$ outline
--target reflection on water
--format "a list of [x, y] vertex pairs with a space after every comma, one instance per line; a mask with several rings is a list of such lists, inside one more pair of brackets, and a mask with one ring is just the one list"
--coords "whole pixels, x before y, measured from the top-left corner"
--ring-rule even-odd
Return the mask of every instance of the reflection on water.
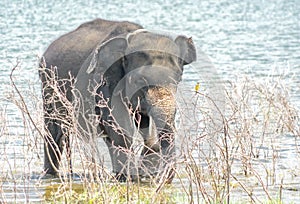
[[[157, 0], [151, 1], [130, 0], [119, 2], [98, 1], [94, 0], [61, 1], [55, 3], [36, 0], [2, 0], [0, 4], [0, 125], [0, 164], [1, 168], [0, 188], [5, 192], [0, 199], [5, 200], [16, 200], [20, 202], [34, 202], [40, 200], [44, 193], [44, 188], [37, 187], [35, 182], [21, 179], [22, 175], [34, 171], [38, 172], [42, 170], [43, 157], [41, 140], [37, 132], [18, 110], [19, 103], [11, 103], [16, 95], [12, 93], [9, 78], [11, 68], [15, 65], [17, 60], [21, 61], [20, 68], [15, 74], [16, 82], [25, 97], [26, 102], [40, 127], [42, 123], [42, 113], [35, 110], [41, 110], [40, 91], [40, 85], [36, 69], [37, 63], [37, 56], [40, 56], [50, 42], [62, 34], [77, 27], [81, 23], [98, 17], [116, 20], [127, 20], [139, 23], [147, 28], [155, 30], [161, 29], [192, 36], [195, 43], [211, 60], [214, 66], [211, 75], [209, 70], [195, 66], [191, 66], [185, 69], [182, 86], [185, 91], [190, 92], [197, 81], [201, 81], [202, 90], [211, 85], [210, 81], [217, 73], [217, 78], [223, 81], [231, 80], [235, 77], [244, 74], [254, 79], [261, 80], [270, 75], [283, 75], [283, 79], [291, 94], [289, 101], [299, 108], [300, 88], [300, 3], [296, 0], [272, 0], [268, 1], [250, 0], [243, 1], [233, 0], [184, 1], [174, 0], [161, 2]], [[271, 138], [270, 146], [265, 143], [260, 150], [264, 156], [256, 161], [265, 167], [278, 169], [282, 174], [276, 176], [278, 186], [283, 174], [286, 181], [284, 193], [291, 194], [290, 200], [295, 202], [299, 196], [299, 146], [296, 145], [294, 136], [285, 135], [280, 138]], [[269, 158], [274, 158], [274, 151], [277, 161], [274, 167]]]

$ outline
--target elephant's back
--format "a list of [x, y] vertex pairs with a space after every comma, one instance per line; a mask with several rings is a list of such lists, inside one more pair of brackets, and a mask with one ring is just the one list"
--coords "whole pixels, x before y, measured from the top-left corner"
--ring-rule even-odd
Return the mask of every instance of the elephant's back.
[[52, 42], [45, 52], [43, 56], [47, 67], [56, 66], [58, 70], [59, 78], [64, 78], [69, 77], [69, 71], [75, 78], [84, 61], [98, 44], [103, 42], [111, 38], [125, 33], [125, 34], [141, 28], [141, 26], [133, 23], [127, 22], [108, 21], [101, 19], [97, 19], [85, 23], [81, 25], [76, 29], [60, 37], [56, 41]]

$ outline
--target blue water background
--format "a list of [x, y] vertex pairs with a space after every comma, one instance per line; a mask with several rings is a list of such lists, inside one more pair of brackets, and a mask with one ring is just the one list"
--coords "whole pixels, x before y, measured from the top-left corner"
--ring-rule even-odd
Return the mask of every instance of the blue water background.
[[[20, 88], [28, 86], [28, 82], [32, 83], [34, 90], [39, 94], [39, 81], [37, 71], [37, 64], [38, 58], [52, 41], [61, 35], [77, 27], [82, 23], [97, 18], [102, 18], [112, 20], [125, 20], [138, 23], [148, 29], [169, 31], [175, 33], [192, 36], [197, 48], [202, 50], [212, 61], [219, 77], [223, 80], [229, 80], [243, 74], [258, 80], [270, 75], [285, 74], [284, 79], [291, 93], [291, 101], [296, 107], [300, 107], [300, 9], [300, 4], [298, 0], [189, 0], [182, 1], [176, 0], [159, 1], [125, 0], [121, 1], [75, 0], [46, 1], [42, 0], [0, 0], [0, 109], [5, 111], [6, 116], [16, 128], [23, 125], [22, 119], [15, 106], [8, 100], [11, 87], [9, 76], [12, 68], [16, 65], [16, 61], [20, 61], [20, 65], [15, 77]], [[190, 81], [192, 86], [201, 76], [195, 75], [195, 70], [185, 70], [184, 81]], [[15, 141], [15, 146], [21, 145], [22, 141]]]

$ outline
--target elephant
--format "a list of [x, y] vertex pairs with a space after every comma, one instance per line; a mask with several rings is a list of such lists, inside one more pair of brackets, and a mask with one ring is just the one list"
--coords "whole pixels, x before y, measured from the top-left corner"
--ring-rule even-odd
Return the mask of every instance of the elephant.
[[[44, 144], [44, 170], [47, 174], [54, 175], [58, 174], [61, 157], [64, 148], [70, 146], [68, 126], [75, 125], [84, 141], [89, 141], [99, 136], [103, 138], [107, 146], [112, 164], [112, 171], [118, 180], [124, 181], [138, 175], [150, 174], [157, 175], [167, 171], [167, 178], [173, 181], [175, 165], [175, 125], [176, 103], [175, 95], [178, 85], [182, 78], [184, 66], [196, 61], [196, 49], [192, 39], [183, 35], [172, 36], [162, 33], [149, 31], [137, 24], [126, 21], [112, 21], [101, 19], [97, 19], [84, 23], [74, 30], [60, 37], [52, 42], [43, 54], [40, 63], [39, 73], [42, 84], [42, 91], [45, 129]], [[141, 160], [139, 168], [126, 169], [127, 166], [134, 166], [131, 157], [135, 154], [132, 149], [134, 137], [141, 137], [144, 144], [139, 156]], [[73, 114], [75, 121], [69, 116]]]

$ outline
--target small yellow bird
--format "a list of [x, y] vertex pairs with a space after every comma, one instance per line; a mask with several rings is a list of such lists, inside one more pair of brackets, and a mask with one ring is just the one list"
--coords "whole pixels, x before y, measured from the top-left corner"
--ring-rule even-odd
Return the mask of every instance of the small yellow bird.
[[200, 88], [200, 83], [198, 81], [197, 84], [195, 86], [195, 91], [197, 94]]

